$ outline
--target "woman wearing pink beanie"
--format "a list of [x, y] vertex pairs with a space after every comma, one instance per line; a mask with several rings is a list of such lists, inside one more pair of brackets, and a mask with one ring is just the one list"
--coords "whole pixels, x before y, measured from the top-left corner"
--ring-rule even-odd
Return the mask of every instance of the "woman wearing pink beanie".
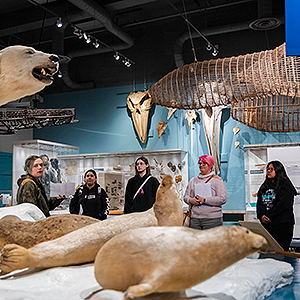
[[190, 227], [196, 229], [204, 230], [223, 225], [223, 220], [222, 205], [226, 203], [227, 199], [227, 192], [223, 181], [220, 177], [216, 176], [213, 170], [214, 162], [214, 158], [210, 155], [201, 155], [198, 161], [200, 172], [198, 176], [192, 178], [189, 182], [184, 196], [184, 200], [191, 208], [191, 218]]

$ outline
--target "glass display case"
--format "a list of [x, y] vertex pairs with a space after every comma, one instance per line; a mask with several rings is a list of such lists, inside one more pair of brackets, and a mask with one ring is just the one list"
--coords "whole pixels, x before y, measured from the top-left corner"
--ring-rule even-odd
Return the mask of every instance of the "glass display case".
[[[16, 202], [16, 197], [18, 188], [17, 183], [18, 178], [23, 174], [25, 174], [24, 168], [24, 164], [27, 157], [31, 155], [37, 155], [39, 156], [45, 154], [49, 157], [49, 167], [55, 169], [56, 174], [60, 172], [60, 163], [58, 159], [59, 155], [73, 155], [79, 153], [79, 147], [64, 144], [41, 140], [22, 140], [24, 141], [15, 142], [13, 145], [13, 167], [12, 190], [12, 205], [18, 204]], [[61, 186], [65, 184], [59, 178], [56, 185]]]
[[61, 166], [61, 173], [63, 182], [71, 183], [77, 186], [82, 184], [84, 180], [84, 174], [86, 170], [93, 169], [97, 172], [98, 182], [106, 191], [110, 199], [111, 212], [119, 212], [123, 211], [125, 198], [125, 190], [128, 179], [135, 175], [135, 169], [134, 164], [137, 158], [141, 156], [145, 156], [149, 162], [152, 175], [160, 181], [165, 174], [169, 174], [174, 178], [181, 201], [188, 182], [188, 151], [180, 149], [169, 149], [167, 150], [122, 152], [114, 153], [101, 153], [73, 155], [59, 155], [59, 159]]

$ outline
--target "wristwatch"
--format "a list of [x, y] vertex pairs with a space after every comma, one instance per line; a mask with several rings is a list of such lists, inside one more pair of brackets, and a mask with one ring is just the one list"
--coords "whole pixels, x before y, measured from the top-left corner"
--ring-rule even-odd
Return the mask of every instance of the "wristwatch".
[[203, 197], [203, 203], [207, 202], [206, 201], [205, 197], [204, 199]]

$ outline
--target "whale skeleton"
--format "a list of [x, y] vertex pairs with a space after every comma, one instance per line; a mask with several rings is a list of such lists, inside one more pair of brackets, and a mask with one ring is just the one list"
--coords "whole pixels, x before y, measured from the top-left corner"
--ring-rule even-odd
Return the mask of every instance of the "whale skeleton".
[[294, 56], [286, 57], [285, 43], [275, 49], [249, 54], [232, 57], [192, 63], [181, 67], [172, 71], [151, 86], [149, 90], [154, 104], [181, 109], [200, 109], [204, 108], [230, 104], [247, 100], [260, 99], [277, 96], [300, 97], [300, 57]]
[[[219, 156], [218, 149], [213, 150], [218, 144], [219, 135], [212, 132], [220, 124], [221, 113], [217, 107], [225, 107], [230, 104], [232, 118], [251, 127], [262, 131], [273, 132], [285, 132], [300, 131], [300, 56], [286, 56], [286, 48], [284, 43], [275, 49], [237, 56], [191, 63], [174, 70], [166, 75], [149, 88], [153, 104], [164, 106], [169, 108], [190, 110], [195, 109], [202, 111], [202, 118], [205, 124], [204, 129], [210, 154]], [[217, 112], [213, 118], [214, 109]]]

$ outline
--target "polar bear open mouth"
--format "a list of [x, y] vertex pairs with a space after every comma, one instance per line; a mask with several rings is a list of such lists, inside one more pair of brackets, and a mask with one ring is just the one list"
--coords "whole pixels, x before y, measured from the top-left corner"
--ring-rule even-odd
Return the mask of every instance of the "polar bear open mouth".
[[58, 70], [57, 66], [53, 67], [37, 67], [33, 69], [32, 74], [36, 79], [44, 83], [51, 83], [54, 79], [53, 80], [53, 76], [57, 71]]

